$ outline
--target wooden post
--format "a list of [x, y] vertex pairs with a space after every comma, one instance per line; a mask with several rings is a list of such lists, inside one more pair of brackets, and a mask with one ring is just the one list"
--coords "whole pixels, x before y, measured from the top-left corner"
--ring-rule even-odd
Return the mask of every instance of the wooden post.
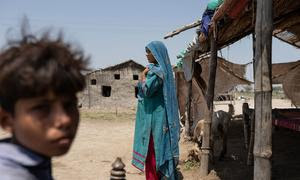
[[255, 127], [255, 115], [254, 110], [251, 110], [249, 114], [251, 125], [250, 138], [251, 136], [250, 140], [248, 152], [247, 163], [248, 166], [252, 166], [253, 164], [253, 151], [254, 143]]
[[[249, 122], [251, 123], [250, 128], [250, 142], [248, 152], [247, 165], [251, 166], [252, 164], [253, 166], [253, 149], [254, 143], [255, 121], [255, 115], [253, 111], [253, 114], [248, 114], [252, 116], [250, 116], [251, 121]], [[255, 81], [255, 60], [256, 44], [256, 37], [255, 33], [252, 34], [253, 48], [253, 78]], [[256, 7], [255, 2], [253, 2], [253, 8]]]
[[273, 29], [272, 10], [272, 4], [273, 0], [261, 0], [257, 2], [257, 10], [255, 31], [256, 37], [255, 74], [255, 137], [253, 155], [254, 153], [254, 180], [271, 180], [271, 167], [272, 145], [272, 85], [271, 81], [272, 47], [272, 33]]
[[187, 102], [185, 114], [185, 135], [187, 139], [189, 139], [191, 135], [190, 131], [191, 127], [190, 129], [191, 115], [191, 109], [192, 93], [192, 79], [189, 83], [188, 81], [189, 88], [188, 86], [188, 91]]
[[215, 82], [217, 65], [217, 50], [216, 39], [211, 34], [210, 39], [210, 44], [211, 54], [209, 66], [209, 78], [208, 87], [207, 91], [206, 96], [207, 107], [205, 113], [204, 132], [202, 146], [201, 148], [202, 152], [201, 159], [200, 172], [200, 176], [203, 177], [207, 175], [209, 170], [209, 156], [211, 152], [210, 142], [211, 126], [213, 111], [214, 90], [215, 86]]
[[[192, 90], [193, 84], [192, 80], [193, 78], [188, 82], [189, 83], [188, 94], [188, 98], [187, 96], [188, 101], [187, 108], [186, 112], [187, 116], [185, 123], [185, 134], [188, 139], [190, 139], [191, 133], [192, 135], [191, 130], [191, 122], [195, 120], [193, 119], [192, 118], [191, 106], [192, 104]], [[196, 54], [195, 50], [192, 58], [192, 77], [193, 77], [195, 64], [195, 57], [197, 53]]]
[[248, 103], [243, 103], [242, 108], [243, 117], [244, 129], [244, 140], [245, 148], [248, 149], [249, 145], [249, 125], [250, 121], [249, 114], [249, 107]]

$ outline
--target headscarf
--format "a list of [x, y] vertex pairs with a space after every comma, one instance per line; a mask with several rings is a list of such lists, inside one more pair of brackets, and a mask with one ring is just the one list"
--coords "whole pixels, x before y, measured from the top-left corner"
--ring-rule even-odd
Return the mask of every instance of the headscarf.
[[172, 66], [171, 66], [169, 57], [168, 52], [166, 47], [162, 42], [158, 41], [153, 41], [147, 45], [148, 46], [145, 47], [149, 49], [160, 66], [162, 70], [162, 74], [157, 75], [163, 79], [163, 91], [164, 99], [167, 115], [168, 126], [170, 134], [172, 152], [174, 158], [179, 156], [178, 140], [179, 141], [180, 128], [178, 110], [178, 103], [176, 95], [176, 91], [175, 83], [173, 75]]

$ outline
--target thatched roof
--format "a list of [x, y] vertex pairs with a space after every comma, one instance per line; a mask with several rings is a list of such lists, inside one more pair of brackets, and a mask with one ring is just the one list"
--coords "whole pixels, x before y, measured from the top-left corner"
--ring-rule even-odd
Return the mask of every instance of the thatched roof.
[[[288, 73], [300, 66], [300, 60], [294, 62], [282, 63], [272, 64], [272, 83], [275, 84], [282, 84], [286, 77]], [[299, 73], [300, 75], [300, 70]]]
[[[297, 47], [300, 47], [300, 12], [300, 0], [273, 0], [273, 12], [274, 32], [274, 36]], [[227, 18], [223, 21], [225, 21], [223, 26], [219, 27], [217, 45], [218, 43], [218, 47], [223, 47], [233, 43], [250, 34], [254, 31], [255, 24], [253, 19], [254, 13], [252, 5], [252, 1], [248, 0], [248, 4], [240, 14], [234, 19]], [[229, 13], [235, 9], [229, 9], [235, 7], [233, 6], [231, 7], [223, 7], [225, 8], [230, 8], [225, 11]], [[209, 49], [205, 49], [202, 53], [207, 52]], [[239, 1], [236, 2], [239, 3]]]
[[283, 89], [286, 95], [290, 100], [291, 98], [292, 103], [298, 107], [300, 107], [300, 65], [297, 66], [286, 73], [283, 83]]
[[[232, 4], [229, 6], [220, 6], [215, 15], [222, 10], [227, 15], [221, 18], [224, 23], [218, 24], [217, 39], [217, 47], [222, 48], [229, 45], [254, 32], [255, 24], [254, 17], [256, 16], [253, 7], [253, 0], [225, 0], [225, 1], [238, 3], [247, 1], [247, 3], [236, 17], [232, 18], [228, 18], [233, 11], [235, 11], [236, 4]], [[296, 47], [300, 48], [300, 0], [273, 0], [273, 36]], [[273, 83], [282, 83], [286, 95], [292, 100], [294, 104], [300, 104], [300, 87], [296, 84], [299, 84], [300, 68], [298, 60], [297, 62], [289, 63], [274, 64], [272, 67], [272, 77]], [[200, 56], [205, 56], [209, 51], [209, 42], [207, 41], [204, 43], [198, 44], [192, 43], [189, 45], [188, 50], [184, 58], [188, 59], [192, 57], [195, 51], [199, 52]], [[216, 81], [216, 86], [220, 83], [225, 83], [222, 81]]]
[[101, 70], [106, 71], [117, 70], [127, 67], [134, 67], [142, 70], [146, 69], [144, 68], [146, 67], [138, 63], [133, 60], [130, 60], [126, 61], [122, 63], [116, 65], [110, 66]]
[[[277, 38], [296, 47], [300, 48], [300, 0], [273, 0], [273, 22], [274, 24], [273, 35]], [[245, 8], [243, 12], [236, 19], [226, 20], [224, 26], [219, 28], [217, 41], [218, 47], [223, 47], [233, 43], [245, 36], [253, 32], [255, 25], [253, 20], [254, 14], [252, 1], [249, 1], [248, 8]], [[285, 94], [290, 98], [295, 105], [300, 105], [300, 61], [295, 62], [275, 64], [272, 65], [272, 79], [273, 83], [282, 83]], [[207, 43], [205, 46], [199, 49], [201, 53], [205, 53], [209, 51]], [[231, 11], [231, 9], [227, 9], [227, 11]]]
[[291, 99], [292, 103], [297, 106], [300, 106], [300, 60], [294, 62], [284, 63], [272, 64], [272, 83], [275, 84], [282, 84], [285, 95], [290, 99]]
[[[228, 18], [228, 14], [231, 14], [236, 9], [236, 4], [229, 6], [221, 6], [215, 14], [219, 11], [224, 11], [226, 15], [221, 18], [223, 23], [219, 23], [218, 27], [217, 36], [217, 45], [220, 49], [232, 44], [246, 36], [247, 36], [254, 32], [255, 25], [253, 17], [256, 17], [255, 12], [253, 9], [253, 0], [242, 0], [247, 2], [240, 13], [234, 18]], [[296, 47], [300, 48], [300, 0], [273, 0], [273, 20], [274, 26], [273, 33], [274, 37], [275, 37]], [[185, 56], [191, 56], [193, 53], [193, 51], [199, 51], [201, 55], [209, 53], [209, 43], [207, 39], [206, 43], [198, 44], [191, 43]], [[224, 0], [227, 1], [231, 1], [237, 3], [241, 2], [238, 0]]]

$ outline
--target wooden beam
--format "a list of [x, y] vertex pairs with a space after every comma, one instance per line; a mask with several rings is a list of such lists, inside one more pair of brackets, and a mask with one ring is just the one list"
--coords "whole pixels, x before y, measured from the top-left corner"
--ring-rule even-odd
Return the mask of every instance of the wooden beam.
[[199, 20], [196, 21], [190, 24], [184, 25], [184, 26], [173, 31], [168, 33], [164, 38], [165, 39], [172, 37], [176, 35], [189, 29], [194, 28], [201, 25], [201, 21]]
[[249, 107], [248, 103], [243, 103], [242, 108], [242, 112], [244, 127], [244, 140], [245, 148], [248, 149], [250, 148], [248, 148], [249, 144], [249, 125], [250, 121], [249, 112]]
[[193, 50], [192, 62], [192, 80], [187, 83], [189, 83], [188, 94], [188, 101], [187, 110], [188, 118], [186, 118], [185, 127], [185, 134], [188, 139], [190, 137], [192, 133], [191, 130], [190, 123], [195, 121], [195, 119], [192, 119], [192, 115], [191, 108], [193, 95], [192, 97], [193, 81], [194, 78], [193, 77], [195, 75], [194, 71], [195, 73], [195, 61], [197, 56], [198, 56], [196, 52], [194, 51]]
[[[227, 22], [223, 27], [219, 29], [218, 36], [218, 40], [217, 44], [219, 48], [223, 48], [232, 44], [244, 37], [252, 33], [254, 30], [252, 23], [252, 19], [253, 15], [251, 12], [252, 12], [253, 4], [250, 6], [250, 10], [246, 12], [240, 17], [231, 21]], [[300, 3], [299, 1], [287, 0], [283, 2], [289, 4], [282, 7], [280, 5], [280, 13], [276, 11], [279, 9], [273, 8], [274, 13], [274, 27], [277, 27], [277, 23], [289, 23], [293, 21], [287, 21], [284, 19], [294, 17], [295, 19], [295, 15], [299, 13], [300, 7]], [[205, 53], [208, 51], [206, 50], [205, 50], [201, 53]], [[296, 45], [294, 44], [290, 44], [294, 46]]]
[[272, 145], [272, 85], [271, 78], [272, 50], [272, 43], [273, 21], [272, 6], [273, 0], [258, 0], [257, 3], [257, 9], [255, 30], [256, 38], [255, 73], [255, 129], [254, 148], [253, 152], [254, 156], [254, 180], [271, 180], [271, 167]]
[[218, 21], [222, 18], [223, 18], [226, 13], [227, 13], [227, 11], [232, 9], [233, 5], [236, 5], [234, 4], [238, 3], [239, 0], [224, 0], [224, 1], [217, 10], [212, 18], [211, 22], [212, 21], [216, 22]]
[[211, 151], [210, 134], [211, 136], [211, 125], [213, 113], [213, 105], [214, 95], [215, 83], [217, 64], [217, 47], [216, 40], [211, 33], [210, 39], [210, 43], [211, 55], [209, 65], [209, 79], [207, 91], [206, 96], [207, 107], [205, 113], [204, 132], [202, 146], [201, 148], [202, 152], [201, 159], [200, 172], [200, 176], [203, 177], [207, 175], [209, 170], [209, 158]]
[[[253, 112], [250, 117], [251, 121], [250, 130], [250, 140], [248, 152], [247, 165], [252, 166], [253, 164], [253, 150], [254, 146], [255, 126], [255, 116], [254, 112]], [[252, 35], [253, 54], [253, 79], [255, 79], [255, 61], [256, 45], [256, 36], [254, 32]]]
[[254, 109], [250, 114], [250, 121], [251, 125], [250, 126], [250, 139], [248, 152], [247, 163], [248, 166], [252, 166], [253, 164], [253, 157], [254, 159], [253, 154], [254, 143], [255, 129], [255, 116]]
[[185, 116], [186, 116], [185, 121], [185, 134], [186, 138], [190, 139], [191, 134], [190, 131], [191, 133], [190, 123], [192, 119], [191, 116], [191, 111], [192, 95], [192, 81], [189, 81], [188, 84], [188, 90], [187, 103], [185, 107], [186, 107]]

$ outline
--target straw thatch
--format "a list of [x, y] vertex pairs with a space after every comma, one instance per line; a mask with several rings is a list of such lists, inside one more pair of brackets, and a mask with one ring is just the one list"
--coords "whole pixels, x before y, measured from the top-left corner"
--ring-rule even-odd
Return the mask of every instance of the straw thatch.
[[[300, 59], [299, 61], [284, 63], [282, 63], [272, 64], [272, 83], [275, 84], [283, 84], [284, 81], [288, 73], [299, 66], [300, 66]], [[300, 72], [299, 73], [300, 75]]]
[[289, 99], [291, 99], [292, 102], [295, 106], [300, 107], [300, 65], [298, 65], [287, 73], [283, 82], [283, 86], [284, 92]]
[[[290, 0], [273, 0], [273, 9], [274, 15], [273, 13], [274, 25], [274, 36], [297, 47], [300, 47], [300, 27], [299, 29], [300, 21], [300, 1]], [[245, 7], [244, 11], [242, 11], [236, 19], [225, 18], [224, 24], [220, 26], [217, 34], [218, 39], [217, 41], [218, 47], [222, 47], [227, 46], [233, 43], [250, 34], [254, 31], [254, 21], [252, 17], [255, 12], [253, 10], [251, 1], [250, 0], [248, 6]], [[202, 48], [202, 53], [208, 52], [210, 50], [207, 48]], [[227, 11], [231, 11], [230, 9]]]

